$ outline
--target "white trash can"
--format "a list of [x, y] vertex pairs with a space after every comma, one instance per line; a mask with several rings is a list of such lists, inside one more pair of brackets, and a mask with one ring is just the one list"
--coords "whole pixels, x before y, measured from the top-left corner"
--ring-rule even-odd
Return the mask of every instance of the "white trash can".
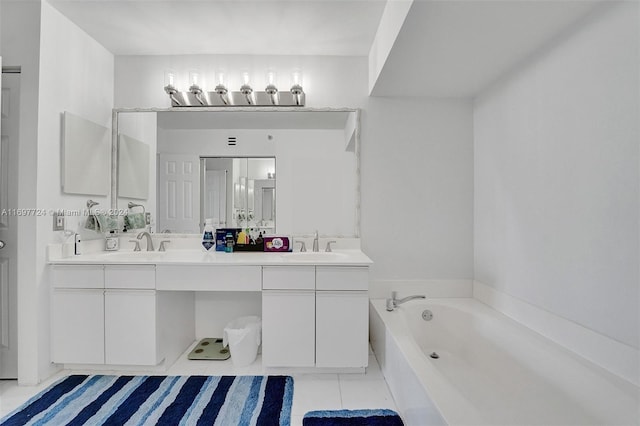
[[244, 316], [236, 319], [230, 322], [225, 326], [223, 336], [223, 347], [229, 346], [233, 365], [237, 367], [249, 366], [256, 358], [259, 346], [261, 342], [261, 318], [257, 316]]

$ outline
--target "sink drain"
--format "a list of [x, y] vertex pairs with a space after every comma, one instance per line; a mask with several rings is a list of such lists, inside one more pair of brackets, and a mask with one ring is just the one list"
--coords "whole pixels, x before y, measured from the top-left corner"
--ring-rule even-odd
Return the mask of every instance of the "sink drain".
[[433, 359], [438, 359], [440, 357], [436, 352], [432, 352], [429, 356]]
[[422, 313], [422, 319], [426, 321], [430, 321], [433, 317], [433, 315], [432, 311], [428, 310], [424, 310]]

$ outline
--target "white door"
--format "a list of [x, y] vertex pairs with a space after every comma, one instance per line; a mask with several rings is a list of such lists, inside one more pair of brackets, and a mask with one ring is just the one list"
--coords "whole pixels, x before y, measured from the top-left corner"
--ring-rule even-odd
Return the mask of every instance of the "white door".
[[0, 174], [0, 242], [0, 298], [0, 379], [17, 378], [17, 249], [17, 216], [12, 209], [17, 209], [17, 182], [19, 111], [19, 93], [20, 73], [2, 73], [1, 113]]
[[158, 180], [159, 184], [158, 197], [159, 210], [158, 219], [159, 231], [169, 230], [173, 233], [200, 233], [199, 223], [200, 203], [200, 185], [199, 156], [193, 155], [159, 153], [159, 161]]

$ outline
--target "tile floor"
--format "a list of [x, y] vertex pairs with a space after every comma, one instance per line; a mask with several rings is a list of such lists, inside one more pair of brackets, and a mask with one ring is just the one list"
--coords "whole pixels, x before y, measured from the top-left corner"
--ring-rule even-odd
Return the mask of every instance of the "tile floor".
[[[301, 425], [303, 416], [307, 411], [315, 410], [334, 409], [388, 408], [398, 411], [374, 354], [369, 352], [369, 364], [365, 374], [291, 374], [294, 378], [294, 394], [292, 410], [292, 426]], [[241, 368], [235, 368], [230, 361], [192, 361], [187, 359], [187, 355], [195, 343], [165, 372], [152, 374], [175, 375], [261, 375], [266, 374], [262, 366], [260, 355], [252, 365]], [[0, 381], [0, 418], [17, 407], [61, 377], [70, 374], [150, 374], [142, 371], [115, 371], [93, 372], [64, 370], [37, 386], [17, 386], [16, 381]]]

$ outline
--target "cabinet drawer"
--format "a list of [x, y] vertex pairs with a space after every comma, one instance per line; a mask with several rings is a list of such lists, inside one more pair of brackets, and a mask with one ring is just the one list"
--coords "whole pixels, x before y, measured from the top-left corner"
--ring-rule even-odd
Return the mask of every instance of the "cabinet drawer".
[[316, 271], [316, 290], [368, 290], [368, 267], [317, 266]]
[[87, 289], [100, 288], [104, 288], [104, 267], [101, 265], [53, 265], [51, 272], [52, 287], [57, 288], [82, 288]]
[[287, 290], [291, 289], [302, 290], [315, 290], [315, 266], [266, 266], [262, 268], [262, 288], [266, 290]]
[[199, 291], [261, 291], [261, 266], [254, 266], [184, 265], [156, 265], [156, 290]]
[[155, 289], [155, 265], [106, 265], [104, 273], [105, 277], [105, 288], [124, 289]]

